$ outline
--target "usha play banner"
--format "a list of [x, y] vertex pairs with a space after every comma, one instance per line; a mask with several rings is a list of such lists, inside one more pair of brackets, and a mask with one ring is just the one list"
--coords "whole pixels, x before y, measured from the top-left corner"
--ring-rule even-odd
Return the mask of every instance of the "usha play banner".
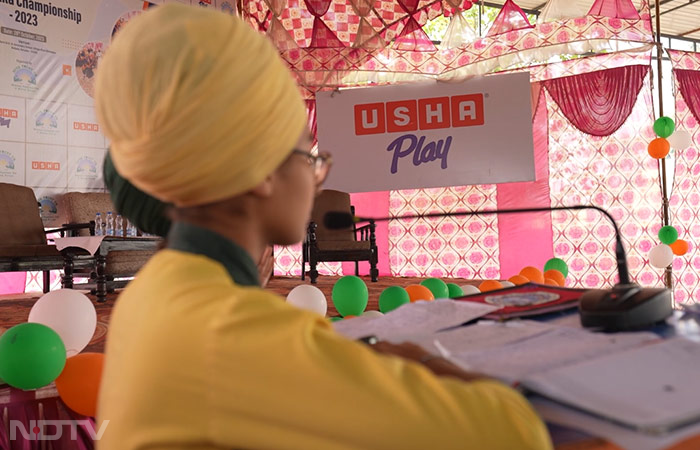
[[529, 74], [517, 73], [475, 78], [457, 83], [433, 82], [421, 84], [382, 86], [317, 93], [319, 149], [333, 153], [334, 168], [324, 187], [350, 192], [363, 192], [478, 184], [491, 184], [535, 180], [534, 167]]

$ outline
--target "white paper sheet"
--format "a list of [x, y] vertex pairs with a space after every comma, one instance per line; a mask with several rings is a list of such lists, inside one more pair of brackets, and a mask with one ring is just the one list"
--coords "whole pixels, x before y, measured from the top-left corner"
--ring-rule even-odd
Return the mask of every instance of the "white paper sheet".
[[522, 385], [545, 396], [619, 423], [644, 430], [649, 433], [664, 433], [686, 423], [700, 421], [700, 390], [694, 382], [700, 372], [700, 344], [681, 338], [673, 338], [633, 349], [569, 365], [528, 377], [522, 380]]
[[[402, 335], [392, 336], [388, 340], [392, 342], [408, 341], [419, 345], [435, 353], [446, 351], [451, 355], [455, 353], [493, 349], [502, 346], [529, 338], [551, 330], [552, 326], [545, 323], [530, 321], [517, 321], [499, 322], [482, 320], [473, 325], [446, 330], [435, 333], [419, 335]], [[436, 347], [435, 341], [439, 342], [443, 350]]]
[[661, 340], [656, 334], [644, 332], [608, 334], [596, 333], [581, 329], [554, 326], [549, 330], [532, 337], [496, 348], [453, 353], [451, 360], [468, 370], [474, 370], [500, 378], [510, 383], [520, 381], [526, 376], [566, 365], [639, 346], [648, 342]]
[[499, 308], [498, 307], [474, 302], [455, 301], [446, 299], [427, 302], [421, 301], [404, 305], [378, 318], [357, 318], [335, 322], [334, 326], [337, 332], [347, 337], [355, 339], [365, 336], [374, 335], [380, 339], [387, 340], [397, 336], [417, 336], [429, 334], [446, 328], [453, 327], [483, 316]]

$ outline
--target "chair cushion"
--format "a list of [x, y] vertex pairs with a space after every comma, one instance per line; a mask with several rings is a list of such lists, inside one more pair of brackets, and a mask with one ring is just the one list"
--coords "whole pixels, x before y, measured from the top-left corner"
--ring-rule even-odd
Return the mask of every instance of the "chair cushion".
[[61, 254], [54, 245], [0, 245], [0, 257], [5, 258], [41, 257], [45, 256], [50, 257], [62, 258]]
[[370, 250], [370, 241], [317, 241], [318, 250], [323, 251], [353, 250]]

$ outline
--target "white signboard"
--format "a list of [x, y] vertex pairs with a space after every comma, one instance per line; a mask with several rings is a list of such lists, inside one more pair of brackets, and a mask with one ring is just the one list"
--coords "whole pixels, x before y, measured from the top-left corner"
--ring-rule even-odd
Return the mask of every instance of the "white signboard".
[[349, 192], [359, 192], [527, 181], [535, 180], [529, 73], [518, 73], [482, 77], [459, 83], [439, 83], [382, 86], [316, 93], [319, 149], [333, 154], [334, 166], [324, 187]]

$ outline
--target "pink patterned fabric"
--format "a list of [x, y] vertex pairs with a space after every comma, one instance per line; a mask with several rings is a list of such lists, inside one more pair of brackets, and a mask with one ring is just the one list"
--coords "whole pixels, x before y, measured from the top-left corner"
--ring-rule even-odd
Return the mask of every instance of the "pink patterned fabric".
[[[647, 79], [629, 118], [615, 133], [604, 137], [590, 136], [571, 126], [557, 104], [550, 100], [549, 105], [549, 182], [552, 206], [561, 206], [579, 204], [592, 204], [608, 210], [618, 223], [627, 252], [631, 279], [645, 286], [662, 286], [662, 271], [648, 265], [648, 251], [658, 243], [657, 233], [661, 225], [661, 200], [657, 162], [647, 154], [647, 144], [655, 136], [652, 127], [654, 117], [649, 77]], [[617, 279], [616, 263], [614, 255], [614, 230], [606, 218], [594, 211], [558, 212], [552, 214], [554, 242], [554, 256], [564, 259], [570, 265], [567, 286], [590, 288], [613, 285]]]
[[694, 70], [674, 69], [677, 85], [681, 95], [684, 101], [692, 113], [696, 120], [700, 121], [700, 71]]
[[403, 28], [399, 35], [395, 38], [394, 48], [405, 51], [435, 51], [436, 47], [427, 35], [422, 29], [421, 25], [414, 17], [418, 8], [418, 0], [397, 0], [398, 4], [406, 11], [407, 15]]
[[640, 16], [630, 0], [596, 0], [587, 14], [591, 15], [604, 16], [623, 19], [638, 19]]
[[326, 14], [331, 4], [331, 0], [304, 0], [308, 10], [314, 17], [311, 41], [309, 47], [316, 48], [344, 47], [344, 45], [333, 32], [324, 22], [321, 17]]
[[494, 22], [487, 33], [487, 36], [494, 36], [518, 30], [534, 28], [534, 26], [530, 23], [522, 9], [511, 0], [507, 0], [500, 11]]
[[674, 300], [678, 304], [700, 303], [700, 252], [698, 248], [700, 240], [700, 120], [691, 110], [686, 100], [687, 96], [682, 94], [678, 76], [679, 71], [700, 71], [700, 53], [673, 51], [669, 51], [675, 75], [676, 87], [675, 121], [677, 130], [684, 130], [691, 134], [692, 142], [691, 147], [675, 152], [675, 174], [672, 191], [669, 199], [671, 218], [671, 224], [679, 231], [679, 238], [688, 242], [689, 250], [685, 255], [673, 257]]
[[607, 136], [619, 129], [629, 116], [636, 102], [645, 77], [648, 72], [650, 66], [629, 66], [543, 81], [544, 86], [562, 111], [572, 124], [585, 133], [595, 136]]
[[[503, 279], [518, 274], [524, 266], [544, 267], [545, 262], [553, 256], [552, 218], [549, 212], [532, 213], [500, 216], [498, 223], [498, 230], [500, 253], [500, 271]], [[529, 207], [550, 207], [548, 143], [548, 118], [547, 103], [540, 89], [532, 88], [533, 94], [537, 94], [537, 100], [533, 108], [533, 130], [535, 173], [536, 179], [531, 182], [505, 183], [497, 185], [497, 200], [499, 209], [513, 209]], [[534, 82], [533, 87], [541, 84]]]

